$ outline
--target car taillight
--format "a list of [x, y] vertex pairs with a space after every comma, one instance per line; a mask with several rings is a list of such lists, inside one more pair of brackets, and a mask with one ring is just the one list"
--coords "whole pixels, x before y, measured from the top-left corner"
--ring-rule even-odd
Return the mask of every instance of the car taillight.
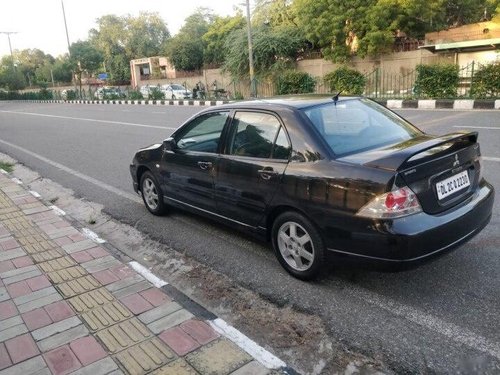
[[369, 218], [388, 219], [396, 218], [411, 215], [422, 211], [422, 209], [415, 193], [409, 187], [405, 187], [377, 196], [358, 211], [356, 215]]

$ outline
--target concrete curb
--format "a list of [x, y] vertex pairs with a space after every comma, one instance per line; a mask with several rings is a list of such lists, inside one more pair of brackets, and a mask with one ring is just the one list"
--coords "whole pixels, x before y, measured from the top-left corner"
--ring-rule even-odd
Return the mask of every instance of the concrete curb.
[[[218, 100], [214, 101], [206, 100], [154, 100], [150, 101], [146, 100], [66, 100], [19, 100], [21, 101], [31, 103], [53, 103], [76, 104], [97, 104], [120, 105], [149, 105], [162, 106], [166, 105], [181, 106], [216, 106], [231, 103], [227, 100]], [[18, 100], [6, 101], [9, 102], [14, 102]]]

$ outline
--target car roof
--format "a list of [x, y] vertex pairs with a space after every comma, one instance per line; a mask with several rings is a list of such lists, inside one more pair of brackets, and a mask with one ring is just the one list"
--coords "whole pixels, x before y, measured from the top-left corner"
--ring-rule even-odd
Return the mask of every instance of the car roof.
[[[309, 94], [305, 95], [297, 95], [281, 96], [263, 99], [256, 99], [231, 103], [224, 106], [239, 107], [268, 107], [275, 106], [301, 109], [329, 103], [333, 102], [334, 95], [318, 94]], [[349, 100], [358, 99], [361, 97], [339, 97], [338, 102]]]

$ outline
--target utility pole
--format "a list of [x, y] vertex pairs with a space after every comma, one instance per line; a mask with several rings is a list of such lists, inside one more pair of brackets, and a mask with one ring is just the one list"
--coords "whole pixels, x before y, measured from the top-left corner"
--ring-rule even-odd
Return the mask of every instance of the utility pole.
[[61, 4], [62, 8], [64, 22], [66, 34], [68, 50], [68, 51], [71, 56], [70, 49], [70, 45], [68, 29], [67, 24], [65, 12], [64, 4], [63, 0], [61, 0]]
[[17, 32], [10, 32], [2, 31], [0, 34], [6, 34], [8, 38], [9, 47], [11, 56], [12, 64], [14, 71], [15, 69], [14, 58], [11, 44], [10, 35], [13, 34], [17, 34]]
[[256, 89], [254, 73], [253, 52], [252, 35], [251, 28], [250, 5], [249, 0], [246, 0], [246, 7], [247, 29], [248, 46], [249, 54], [249, 71], [250, 79], [251, 97], [256, 97]]

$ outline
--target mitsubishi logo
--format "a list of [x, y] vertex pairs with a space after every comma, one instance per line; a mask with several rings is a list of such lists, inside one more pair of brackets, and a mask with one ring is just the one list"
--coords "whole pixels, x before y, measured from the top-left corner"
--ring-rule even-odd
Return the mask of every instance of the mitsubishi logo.
[[460, 162], [459, 161], [458, 154], [455, 154], [455, 161], [453, 163], [452, 167], [454, 167], [459, 166]]

